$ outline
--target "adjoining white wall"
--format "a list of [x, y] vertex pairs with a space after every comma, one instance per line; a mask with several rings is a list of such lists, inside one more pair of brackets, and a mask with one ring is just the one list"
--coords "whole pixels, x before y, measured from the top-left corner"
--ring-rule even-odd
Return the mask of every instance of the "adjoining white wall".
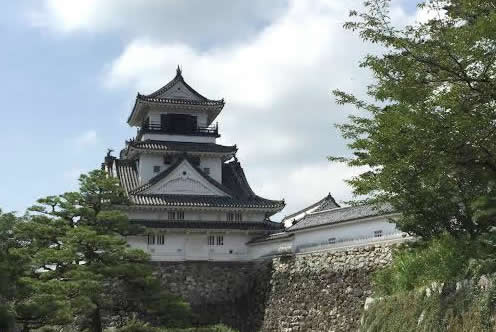
[[[293, 238], [266, 241], [257, 243], [249, 244], [249, 255], [251, 259], [255, 259], [270, 255], [274, 255], [286, 253], [294, 253], [317, 250], [330, 250], [342, 247], [352, 247], [365, 245], [369, 243], [392, 241], [402, 241], [408, 239], [403, 233], [396, 228], [395, 224], [389, 222], [387, 216], [381, 216], [354, 221], [341, 223], [333, 225], [329, 225], [287, 233], [294, 234]], [[381, 236], [377, 238], [375, 231], [382, 231]], [[329, 239], [334, 239], [333, 243], [329, 243]]]
[[374, 238], [374, 231], [382, 231], [383, 236], [394, 233], [400, 233], [396, 228], [395, 224], [389, 223], [387, 217], [383, 216], [382, 216], [355, 221], [339, 223], [335, 225], [324, 226], [295, 232], [295, 239], [294, 243], [296, 250], [300, 247], [308, 247], [314, 245], [328, 244], [332, 238], [336, 242], [350, 241], [360, 239], [367, 239]]
[[[218, 261], [237, 261], [249, 259], [247, 248], [245, 244], [254, 236], [241, 231], [237, 232], [216, 231], [190, 232], [173, 232], [157, 229], [153, 229], [149, 231], [149, 234], [164, 235], [165, 241], [163, 245], [155, 243], [148, 245], [148, 235], [127, 237], [127, 241], [131, 247], [138, 248], [143, 250], [151, 255], [151, 259], [157, 261], [182, 261], [191, 260], [195, 261], [199, 260]], [[208, 236], [214, 236], [215, 241], [213, 246], [208, 244]], [[217, 237], [222, 235], [223, 241], [223, 245], [217, 245]]]
[[248, 254], [251, 259], [255, 259], [291, 252], [293, 252], [293, 238], [288, 238], [288, 239], [268, 241], [263, 242], [259, 243], [249, 244], [248, 247]]

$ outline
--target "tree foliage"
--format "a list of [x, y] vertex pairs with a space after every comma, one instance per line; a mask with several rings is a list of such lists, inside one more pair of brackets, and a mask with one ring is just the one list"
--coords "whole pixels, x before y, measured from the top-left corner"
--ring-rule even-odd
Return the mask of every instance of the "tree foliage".
[[12, 213], [3, 213], [0, 209], [0, 297], [0, 330], [13, 328], [15, 320], [15, 312], [13, 304], [18, 292], [18, 280], [22, 275], [26, 267], [27, 262], [25, 258], [15, 253], [15, 249], [18, 243], [15, 240], [14, 229], [20, 220]]
[[23, 222], [17, 223], [14, 229], [17, 255], [29, 258], [29, 268], [19, 280], [20, 288], [14, 302], [16, 317], [26, 330], [47, 326], [70, 326], [74, 329], [101, 332], [111, 318], [119, 317], [123, 322], [133, 314], [154, 316], [156, 323], [180, 325], [188, 318], [188, 306], [178, 298], [166, 294], [162, 291], [158, 280], [154, 277], [148, 254], [128, 246], [123, 236], [138, 231], [128, 221], [127, 216], [114, 207], [127, 204], [126, 198], [116, 179], [108, 177], [103, 171], [97, 170], [80, 177], [80, 191], [40, 199]]
[[494, 181], [496, 174], [496, 3], [492, 0], [431, 0], [419, 6], [433, 18], [425, 22], [418, 22], [411, 26], [397, 27], [392, 24], [389, 14], [389, 0], [368, 0], [363, 12], [351, 11], [352, 21], [345, 24], [345, 28], [358, 32], [363, 40], [381, 45], [385, 51], [380, 55], [367, 55], [360, 65], [371, 70], [376, 82], [368, 88], [367, 93], [375, 101], [369, 102], [342, 91], [333, 91], [339, 103], [352, 105], [368, 114], [350, 117], [350, 123], [339, 125], [344, 137], [351, 140], [352, 157], [330, 159], [344, 161], [353, 166], [367, 166], [368, 170], [349, 181], [358, 195], [367, 195], [369, 202], [390, 204], [403, 215], [397, 223], [400, 229], [409, 233], [427, 238], [446, 232], [455, 234], [464, 233], [475, 235], [488, 231], [495, 223], [495, 214], [486, 212], [494, 206]]

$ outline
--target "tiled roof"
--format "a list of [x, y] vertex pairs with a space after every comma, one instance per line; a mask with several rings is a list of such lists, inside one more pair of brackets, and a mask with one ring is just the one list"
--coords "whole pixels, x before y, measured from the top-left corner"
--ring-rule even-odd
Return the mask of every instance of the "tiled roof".
[[[192, 105], [205, 106], [208, 108], [212, 108], [216, 109], [215, 114], [210, 120], [213, 121], [213, 120], [224, 106], [225, 104], [223, 99], [219, 100], [212, 100], [208, 99], [199, 93], [186, 83], [179, 68], [178, 69], [176, 75], [173, 80], [172, 80], [161, 88], [154, 92], [148, 95], [144, 95], [139, 93], [137, 95], [135, 104], [131, 113], [128, 119], [128, 123], [130, 123], [132, 118], [138, 113], [139, 104], [143, 103], [173, 104], [176, 105]], [[180, 82], [190, 90], [197, 98], [196, 100], [192, 99], [164, 98], [160, 97], [164, 93], [173, 87], [177, 82]]]
[[294, 225], [288, 228], [289, 232], [326, 225], [355, 220], [392, 213], [394, 212], [390, 206], [386, 206], [379, 208], [372, 205], [360, 205], [362, 206], [341, 207], [319, 212], [315, 212], [308, 214]]
[[285, 240], [289, 239], [294, 237], [294, 233], [283, 232], [279, 232], [279, 233], [270, 234], [260, 237], [255, 238], [252, 240], [248, 242], [248, 244], [259, 243], [268, 241]]
[[184, 228], [207, 229], [228, 229], [251, 230], [279, 230], [283, 228], [283, 224], [269, 221], [259, 222], [232, 222], [210, 221], [174, 221], [162, 220], [158, 221], [144, 220], [131, 220], [131, 223], [133, 223], [153, 228]]
[[283, 222], [290, 220], [297, 221], [304, 217], [306, 213], [310, 213], [340, 207], [340, 205], [336, 202], [330, 192], [329, 194], [317, 202], [296, 212], [286, 216], [283, 218]]
[[142, 192], [164, 177], [184, 160], [185, 157], [180, 159], [173, 165], [166, 170], [150, 180], [147, 184], [140, 186], [135, 163], [131, 161], [115, 159], [117, 175], [123, 187], [128, 194], [130, 200], [133, 205], [144, 206], [171, 206], [194, 207], [241, 208], [247, 208], [266, 209], [272, 213], [280, 211], [285, 205], [284, 201], [270, 200], [255, 195], [247, 183], [243, 170], [237, 161], [223, 164], [223, 183], [221, 184], [203, 172], [200, 168], [194, 167], [204, 178], [231, 196], [193, 195], [142, 194]]
[[136, 165], [135, 161], [129, 160], [115, 159], [115, 164], [117, 173], [116, 175], [119, 179], [122, 186], [126, 193], [138, 187], [139, 186], [139, 182], [137, 174]]
[[178, 65], [178, 67], [176, 71], [176, 75], [173, 80], [172, 80], [168, 83], [156, 91], [148, 95], [143, 95], [137, 94], [141, 97], [154, 99], [152, 98], [157, 98], [172, 88], [176, 83], [180, 82], [186, 86], [201, 102], [222, 102], [223, 105], [223, 100], [212, 100], [208, 99], [199, 93], [188, 84], [187, 84], [182, 75], [182, 71]]
[[312, 212], [318, 212], [322, 211], [336, 208], [340, 207], [330, 193], [323, 199], [322, 198], [320, 205]]
[[226, 196], [200, 195], [179, 195], [157, 194], [131, 194], [130, 199], [135, 205], [158, 206], [169, 206], [202, 207], [238, 208], [278, 209], [282, 209], [284, 203], [280, 201], [274, 201], [261, 198], [257, 198], [246, 200], [240, 200]]
[[224, 106], [224, 100], [195, 100], [181, 99], [165, 98], [151, 97], [143, 95], [142, 95], [138, 93], [137, 98], [137, 100], [142, 100], [142, 101], [158, 103], [177, 104], [192, 105], [215, 106]]
[[129, 148], [132, 148], [142, 150], [170, 151], [177, 152], [196, 152], [219, 153], [233, 153], [237, 151], [236, 145], [232, 146], [228, 146], [220, 145], [213, 143], [205, 143], [185, 142], [167, 141], [147, 140], [142, 141], [130, 141], [128, 144]]

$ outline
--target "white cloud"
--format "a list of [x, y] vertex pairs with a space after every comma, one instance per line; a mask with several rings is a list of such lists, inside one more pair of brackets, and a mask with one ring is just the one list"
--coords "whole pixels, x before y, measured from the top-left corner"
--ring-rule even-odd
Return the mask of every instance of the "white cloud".
[[[372, 82], [368, 72], [357, 67], [364, 54], [380, 51], [376, 46], [363, 44], [356, 35], [342, 28], [350, 10], [361, 6], [361, 0], [343, 1], [327, 0], [300, 1], [288, 1], [286, 11], [273, 11], [264, 17], [266, 23], [257, 28], [243, 26], [250, 25], [243, 20], [224, 26], [211, 47], [201, 47], [204, 38], [211, 41], [211, 30], [194, 21], [204, 19], [196, 13], [177, 24], [194, 37], [180, 33], [174, 21], [161, 20], [161, 29], [167, 36], [158, 36], [154, 33], [146, 33], [135, 26], [136, 22], [130, 22], [126, 29], [133, 29], [131, 40], [117, 58], [106, 66], [104, 81], [107, 88], [131, 88], [147, 94], [172, 79], [176, 65], [182, 64], [184, 79], [203, 94], [213, 99], [225, 97], [227, 105], [219, 118], [222, 136], [220, 144], [239, 144], [239, 156], [252, 186], [262, 195], [276, 199], [285, 197], [289, 207], [281, 214], [287, 214], [319, 199], [330, 192], [340, 201], [351, 199], [351, 191], [343, 180], [357, 174], [358, 170], [326, 162], [327, 155], [340, 155], [348, 153], [344, 141], [333, 127], [334, 123], [343, 122], [352, 109], [334, 104], [331, 90], [338, 88], [363, 96], [367, 85]], [[104, 31], [125, 25], [116, 21], [130, 19], [119, 6], [125, 7], [127, 13], [135, 2], [130, 0], [86, 2], [75, 18], [71, 18], [71, 9], [58, 4], [57, 0], [45, 1], [45, 11], [42, 17], [55, 17], [50, 27], [63, 31]], [[181, 5], [174, 1], [154, 1], [141, 2], [136, 15], [151, 11]], [[392, 18], [394, 22], [412, 22], [416, 14], [408, 15], [393, 0]], [[252, 21], [261, 15], [256, 0], [249, 16]], [[220, 20], [229, 16], [222, 7]], [[47, 14], [46, 4], [56, 4]], [[195, 31], [189, 29], [190, 24], [195, 26]], [[146, 16], [140, 20], [146, 23]], [[152, 22], [151, 26], [160, 26]]]
[[75, 141], [77, 145], [82, 147], [84, 146], [93, 145], [97, 143], [98, 139], [97, 134], [95, 130], [89, 130], [76, 137]]
[[182, 41], [193, 42], [197, 45], [209, 45], [247, 39], [274, 16], [283, 11], [286, 5], [286, 0], [253, 0], [249, 1], [239, 0], [190, 0], [186, 1], [168, 0], [41, 0], [28, 14], [28, 19], [31, 24], [37, 27], [41, 27], [65, 35], [73, 33], [99, 33], [118, 32], [120, 37], [133, 38], [139, 36], [147, 36], [155, 39], [169, 42], [176, 41]]

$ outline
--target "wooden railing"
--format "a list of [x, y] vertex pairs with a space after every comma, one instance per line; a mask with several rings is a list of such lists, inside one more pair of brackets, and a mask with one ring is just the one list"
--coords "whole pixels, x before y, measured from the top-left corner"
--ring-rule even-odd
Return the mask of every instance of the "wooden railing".
[[218, 128], [218, 123], [207, 127], [198, 126], [190, 129], [186, 128], [182, 128], [168, 127], [159, 123], [145, 123], [142, 127], [138, 129], [137, 138], [140, 139], [144, 133], [158, 133], [169, 134], [182, 135], [205, 136], [210, 136], [219, 137]]

